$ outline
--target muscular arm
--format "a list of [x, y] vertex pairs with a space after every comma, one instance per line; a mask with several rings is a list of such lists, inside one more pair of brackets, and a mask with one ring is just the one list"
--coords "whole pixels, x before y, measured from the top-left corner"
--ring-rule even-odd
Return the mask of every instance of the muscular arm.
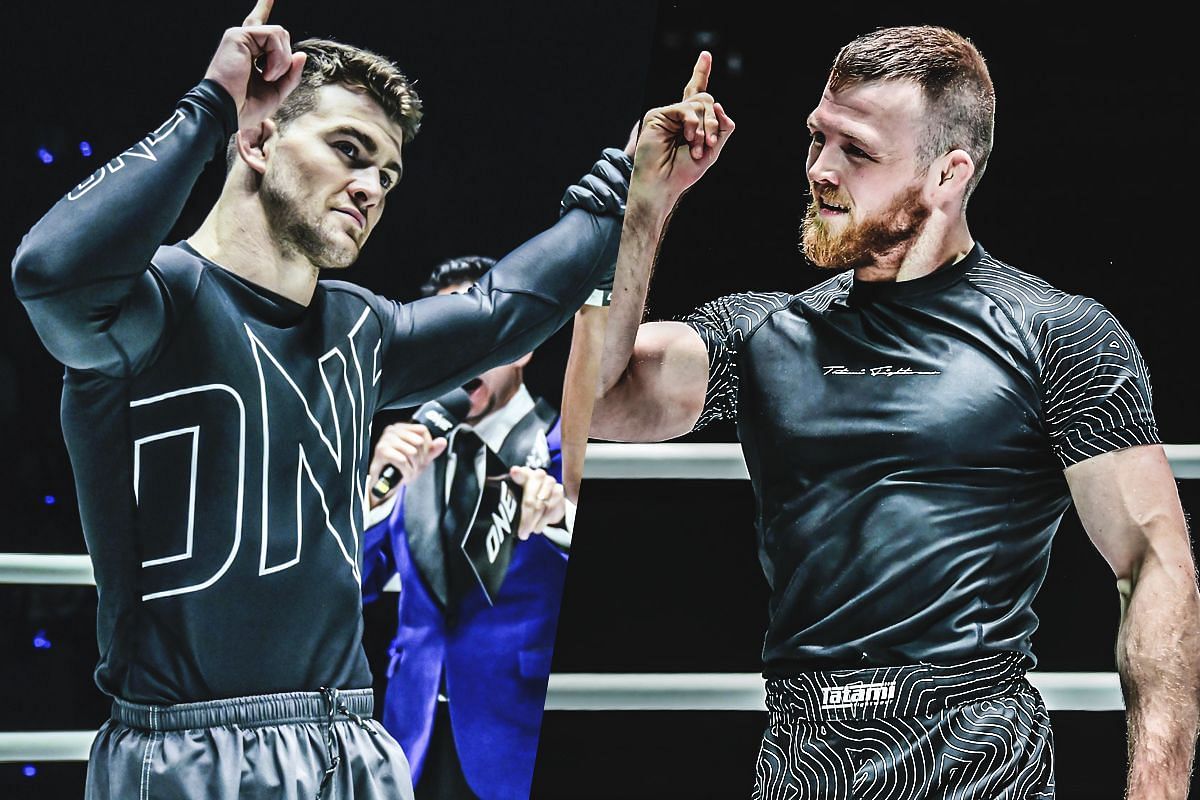
[[1200, 598], [1186, 525], [1171, 470], [1160, 445], [1129, 447], [1092, 458], [1066, 468], [1065, 475], [1086, 531], [1113, 570], [1121, 598], [1121, 621], [1117, 642], [1117, 662], [1126, 703], [1129, 744], [1128, 798], [1186, 798], [1200, 714]]
[[627, 332], [624, 341], [613, 342], [615, 322], [611, 322], [605, 348], [605, 363], [613, 358], [615, 378], [605, 382], [606, 376], [602, 374], [593, 412], [591, 435], [598, 438], [620, 441], [659, 441], [684, 435], [694, 428], [704, 407], [708, 376], [708, 353], [699, 335], [689, 326], [676, 322], [658, 322], [632, 326], [632, 337]]
[[[588, 436], [616, 441], [658, 441], [689, 433], [700, 417], [708, 384], [708, 351], [694, 329], [681, 323], [649, 323], [638, 327], [636, 316], [629, 327], [636, 336], [614, 345], [608, 321], [613, 310], [623, 317], [641, 311], [641, 302], [624, 298], [609, 308], [587, 308], [576, 319], [563, 402], [564, 486], [569, 493], [578, 492]], [[598, 380], [601, 360], [625, 367], [605, 384]], [[595, 399], [583, 399], [580, 380], [595, 388]], [[630, 252], [622, 241], [622, 258], [629, 258]], [[568, 395], [577, 406], [568, 414]], [[617, 346], [624, 349], [614, 355]]]
[[231, 97], [215, 81], [206, 80], [182, 98], [175, 113], [166, 122], [66, 194], [24, 237], [12, 264], [14, 287], [45, 346], [55, 358], [70, 367], [99, 370], [108, 374], [123, 374], [154, 345], [166, 312], [162, 292], [148, 269], [152, 256], [177, 219], [200, 173], [237, 126], [237, 110]]

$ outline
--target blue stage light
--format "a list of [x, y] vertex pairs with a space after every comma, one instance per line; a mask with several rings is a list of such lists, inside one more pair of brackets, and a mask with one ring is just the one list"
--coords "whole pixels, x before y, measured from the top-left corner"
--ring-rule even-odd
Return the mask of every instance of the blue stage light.
[[92, 154], [92, 147], [89, 142], [85, 141], [81, 141], [79, 144], [79, 148], [81, 153], [84, 157], [90, 157]]
[[23, 767], [22, 771], [25, 777], [34, 777], [37, 773], [36, 767], [31, 764], [27, 764]]
[[37, 152], [38, 157], [43, 164], [51, 164], [54, 160], [53, 154], [45, 148], [39, 148]]
[[35, 649], [50, 649], [52, 645], [50, 641], [46, 636], [46, 632], [44, 630], [40, 630], [35, 633], [33, 640], [33, 645]]
[[53, 495], [44, 495], [44, 504], [49, 505], [54, 505], [56, 502], [56, 497]]

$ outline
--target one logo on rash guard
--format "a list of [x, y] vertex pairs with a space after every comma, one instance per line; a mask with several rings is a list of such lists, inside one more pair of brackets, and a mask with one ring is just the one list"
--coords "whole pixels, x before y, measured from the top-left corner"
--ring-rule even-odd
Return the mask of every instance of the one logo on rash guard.
[[170, 136], [184, 118], [183, 110], [177, 110], [169, 119], [135, 145], [113, 159], [75, 187], [66, 196], [69, 201], [77, 200], [100, 183], [109, 174], [115, 174], [126, 166], [126, 159], [140, 159], [152, 162], [159, 161], [153, 149]]
[[941, 375], [941, 371], [927, 371], [915, 370], [909, 367], [897, 367], [889, 365], [866, 368], [851, 368], [844, 365], [822, 366], [824, 375], [862, 376], [879, 377], [920, 376]]
[[843, 686], [821, 687], [822, 698], [821, 709], [829, 709], [848, 708], [859, 705], [884, 702], [893, 699], [895, 695], [895, 682], [884, 682], [880, 683], [854, 683]]

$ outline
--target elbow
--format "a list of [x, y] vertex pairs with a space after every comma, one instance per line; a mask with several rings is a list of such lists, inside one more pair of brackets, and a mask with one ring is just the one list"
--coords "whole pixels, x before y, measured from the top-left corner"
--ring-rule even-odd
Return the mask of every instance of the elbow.
[[597, 381], [593, 402], [592, 435], [612, 440], [622, 440], [622, 422], [627, 423], [631, 418], [636, 417], [639, 410], [637, 400], [637, 390], [634, 385], [634, 376], [629, 366], [613, 377], [602, 374]]
[[1125, 583], [1136, 585], [1144, 572], [1162, 570], [1185, 573], [1189, 576], [1195, 576], [1190, 544], [1181, 511], [1176, 509], [1152, 508], [1129, 516], [1122, 526], [1123, 532], [1117, 540], [1119, 544], [1108, 558], [1119, 585]]
[[613, 413], [612, 403], [608, 400], [607, 395], [598, 393], [594, 402], [589, 429], [589, 437], [611, 441], [618, 438], [614, 422], [618, 415]]
[[1121, 598], [1123, 610], [1134, 602], [1134, 596], [1153, 598], [1153, 605], [1170, 605], [1182, 602], [1194, 612], [1200, 608], [1200, 595], [1195, 568], [1186, 536], [1159, 535], [1146, 537], [1146, 546], [1134, 557], [1129, 559], [1116, 570], [1117, 588]]
[[36, 228], [24, 237], [14, 256], [11, 267], [12, 279], [16, 296], [20, 300], [34, 299], [60, 290], [63, 286], [59, 276], [70, 273], [73, 265], [65, 262], [57, 247], [37, 236]]
[[30, 246], [28, 236], [22, 242], [14, 256], [11, 267], [11, 272], [15, 293], [19, 299], [38, 294], [39, 285], [44, 280], [42, 277], [46, 271], [45, 255], [41, 247]]

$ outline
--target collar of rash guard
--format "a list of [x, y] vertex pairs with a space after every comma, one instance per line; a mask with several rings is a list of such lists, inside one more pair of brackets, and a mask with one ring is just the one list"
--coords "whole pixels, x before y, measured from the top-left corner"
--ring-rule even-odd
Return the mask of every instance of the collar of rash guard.
[[216, 270], [218, 275], [225, 281], [230, 290], [236, 293], [241, 301], [254, 308], [256, 317], [275, 325], [286, 326], [299, 322], [309, 310], [315, 308], [321, 300], [323, 292], [319, 281], [311, 302], [307, 307], [270, 290], [239, 275], [202, 255], [185, 241], [180, 241], [176, 246], [193, 255]]
[[855, 279], [852, 285], [849, 298], [851, 303], [869, 303], [916, 296], [939, 291], [956, 283], [964, 277], [968, 271], [980, 261], [984, 251], [978, 240], [967, 255], [958, 262], [946, 264], [926, 275], [912, 280], [902, 281], [863, 281]]

